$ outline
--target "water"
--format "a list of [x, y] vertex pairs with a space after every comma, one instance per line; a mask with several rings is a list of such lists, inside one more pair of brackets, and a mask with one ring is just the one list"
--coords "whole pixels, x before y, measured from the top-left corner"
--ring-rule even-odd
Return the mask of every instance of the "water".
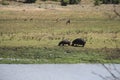
[[[112, 77], [106, 69], [100, 64], [0, 64], [0, 80], [104, 80], [99, 76], [110, 78], [108, 77], [112, 78]], [[114, 66], [112, 65], [106, 64], [106, 65], [112, 72], [113, 73], [120, 79], [120, 74], [116, 72], [115, 68], [118, 70], [116, 71], [120, 71], [120, 64], [115, 64]]]

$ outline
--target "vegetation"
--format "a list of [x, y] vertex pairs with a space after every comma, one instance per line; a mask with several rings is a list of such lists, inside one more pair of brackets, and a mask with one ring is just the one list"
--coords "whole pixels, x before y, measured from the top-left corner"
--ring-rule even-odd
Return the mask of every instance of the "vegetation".
[[119, 4], [120, 2], [120, 0], [94, 0], [94, 5], [107, 4]]
[[99, 0], [94, 0], [94, 5], [96, 6], [101, 4], [101, 1]]
[[6, 0], [2, 0], [1, 2], [0, 0], [0, 4], [5, 5], [9, 5], [9, 2]]
[[79, 4], [81, 0], [69, 0], [69, 3], [72, 4]]
[[61, 5], [63, 6], [67, 6], [67, 4], [79, 4], [81, 0], [61, 0]]
[[0, 50], [0, 56], [4, 59], [0, 60], [0, 63], [100, 63], [98, 62], [105, 63], [109, 63], [111, 62], [110, 60], [112, 56], [112, 58], [114, 63], [119, 63], [119, 58], [120, 56], [118, 56], [119, 54], [117, 51], [117, 49], [110, 49], [106, 48], [105, 50], [105, 48], [101, 49], [93, 49], [87, 48], [83, 49], [81, 48], [65, 47], [59, 47], [55, 46], [57, 47], [38, 47], [40, 48], [34, 47], [1, 47]]
[[[120, 40], [120, 25], [119, 18], [111, 19], [105, 15], [104, 15], [102, 11], [98, 12], [93, 12], [90, 14], [88, 14], [92, 12], [81, 12], [80, 10], [68, 11], [57, 10], [59, 11], [53, 10], [47, 10], [43, 11], [39, 10], [7, 10], [1, 9], [0, 12], [0, 63], [99, 63], [97, 62], [106, 63], [110, 63], [112, 59], [113, 63], [120, 63], [120, 53], [119, 55], [120, 49], [120, 44], [119, 46]], [[80, 38], [84, 38], [87, 42], [84, 48], [82, 47], [77, 47], [67, 46], [61, 47], [57, 46], [59, 42], [63, 39], [73, 40], [76, 38]], [[67, 21], [69, 17], [71, 21], [71, 23], [67, 25], [66, 24], [66, 19]], [[112, 12], [110, 13], [114, 15]], [[55, 20], [58, 19], [58, 21]]]
[[35, 3], [37, 1], [35, 0], [25, 0], [25, 3]]
[[103, 4], [119, 4], [120, 2], [120, 0], [101, 0]]
[[66, 5], [70, 2], [67, 0], [61, 0], [61, 6], [68, 6]]

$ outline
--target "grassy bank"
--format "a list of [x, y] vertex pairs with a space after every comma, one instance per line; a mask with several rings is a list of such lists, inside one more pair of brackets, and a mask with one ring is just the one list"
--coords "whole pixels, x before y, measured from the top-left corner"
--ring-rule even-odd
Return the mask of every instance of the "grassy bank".
[[55, 46], [57, 47], [48, 47], [50, 48], [44, 47], [40, 48], [28, 47], [1, 47], [0, 50], [0, 55], [2, 58], [0, 61], [0, 63], [29, 63], [27, 64], [31, 63], [33, 64], [34, 63], [120, 63], [119, 53], [120, 49], [114, 49], [108, 48], [96, 49], [82, 48], [78, 47], [72, 48], [74, 47], [59, 47]]
[[[53, 10], [47, 10], [43, 11], [39, 10], [6, 10], [2, 9], [1, 11], [0, 9], [0, 63], [99, 63], [97, 62], [108, 63], [112, 62], [116, 63], [120, 63], [120, 53], [119, 55], [120, 49], [120, 20], [119, 18], [115, 19], [109, 19], [105, 14], [104, 16], [103, 11], [95, 12], [94, 12], [90, 14], [89, 11], [80, 11], [76, 10], [72, 11], [67, 11], [57, 10], [59, 11]], [[87, 42], [84, 48], [82, 47], [75, 47], [69, 46], [61, 47], [57, 46], [59, 42], [63, 39], [73, 40], [76, 38], [80, 38], [84, 38]], [[67, 25], [65, 23], [67, 19], [69, 19], [70, 17], [71, 23]], [[56, 20], [58, 17], [58, 23]], [[113, 14], [112, 12], [109, 14]]]

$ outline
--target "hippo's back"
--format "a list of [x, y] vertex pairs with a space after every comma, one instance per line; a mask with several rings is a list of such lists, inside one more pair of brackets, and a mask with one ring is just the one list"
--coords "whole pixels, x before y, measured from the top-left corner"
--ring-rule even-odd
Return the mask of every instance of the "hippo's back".
[[87, 41], [82, 40], [84, 39], [78, 38], [72, 41], [72, 45], [74, 46], [74, 44], [83, 45], [84, 46], [86, 42]]

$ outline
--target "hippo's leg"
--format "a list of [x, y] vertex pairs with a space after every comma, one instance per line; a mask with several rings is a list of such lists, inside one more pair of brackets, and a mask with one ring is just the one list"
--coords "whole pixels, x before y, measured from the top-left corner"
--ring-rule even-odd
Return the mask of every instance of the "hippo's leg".
[[74, 46], [73, 42], [71, 46]]
[[70, 43], [68, 43], [68, 46], [70, 46]]
[[83, 48], [85, 44], [82, 44], [82, 46]]

